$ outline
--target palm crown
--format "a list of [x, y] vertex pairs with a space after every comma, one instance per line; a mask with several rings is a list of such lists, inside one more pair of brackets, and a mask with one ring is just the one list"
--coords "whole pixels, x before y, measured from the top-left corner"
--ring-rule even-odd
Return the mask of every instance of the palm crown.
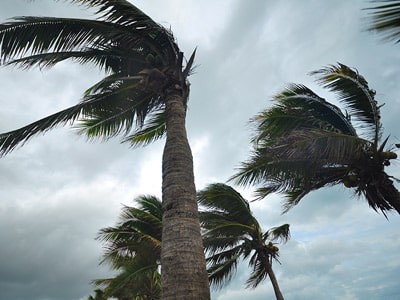
[[297, 204], [306, 194], [313, 190], [342, 183], [347, 187], [354, 188], [358, 195], [364, 195], [372, 208], [384, 212], [394, 209], [400, 213], [400, 196], [393, 184], [393, 178], [385, 173], [384, 167], [390, 164], [389, 160], [397, 157], [396, 153], [385, 150], [388, 138], [381, 142], [382, 130], [380, 107], [375, 99], [375, 91], [369, 88], [367, 81], [356, 71], [342, 64], [338, 64], [310, 73], [318, 77], [318, 82], [336, 94], [340, 103], [345, 106], [345, 114], [336, 106], [328, 102], [303, 85], [292, 84], [274, 97], [275, 105], [258, 114], [252, 121], [256, 126], [253, 140], [254, 150], [249, 160], [243, 163], [237, 174], [232, 178], [240, 184], [260, 184], [257, 193], [261, 198], [273, 192], [282, 192], [286, 195], [285, 211]]
[[163, 136], [165, 132], [164, 101], [163, 91], [178, 83], [183, 89], [187, 88], [186, 79], [190, 72], [194, 57], [194, 52], [185, 69], [182, 69], [183, 56], [175, 42], [171, 32], [159, 25], [137, 8], [125, 0], [74, 0], [90, 7], [96, 7], [99, 18], [95, 20], [45, 17], [17, 17], [6, 23], [0, 24], [0, 65], [15, 65], [25, 69], [34, 67], [49, 68], [62, 61], [70, 59], [82, 64], [91, 63], [106, 71], [106, 77], [86, 91], [82, 100], [77, 104], [19, 129], [0, 135], [0, 154], [6, 154], [38, 133], [47, 131], [57, 126], [80, 120], [78, 127], [90, 138], [99, 137], [107, 139], [122, 133], [125, 141], [129, 141], [135, 144], [145, 144]]
[[218, 183], [210, 185], [198, 193], [198, 201], [205, 209], [200, 212], [200, 218], [203, 230], [204, 228], [203, 236], [208, 266], [208, 270], [210, 283], [216, 287], [220, 287], [231, 279], [237, 267], [238, 262], [242, 259], [249, 259], [249, 265], [252, 269], [251, 274], [247, 281], [247, 286], [255, 288], [265, 279], [269, 276], [273, 285], [277, 299], [283, 299], [276, 279], [272, 269], [272, 260], [278, 261], [279, 253], [279, 248], [275, 246], [275, 241], [287, 241], [289, 238], [289, 225], [285, 224], [263, 232], [261, 226], [251, 212], [249, 204], [238, 192], [228, 185]]

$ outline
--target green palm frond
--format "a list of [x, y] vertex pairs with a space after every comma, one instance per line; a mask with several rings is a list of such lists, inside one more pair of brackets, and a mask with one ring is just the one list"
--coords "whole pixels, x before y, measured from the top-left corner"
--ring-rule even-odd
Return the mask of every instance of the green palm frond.
[[[152, 274], [157, 273], [157, 265], [148, 265], [136, 260], [127, 261], [119, 274], [112, 278], [102, 279], [98, 279], [94, 281], [95, 285], [98, 286], [103, 287], [104, 291], [104, 296], [108, 298], [111, 297], [117, 297], [121, 299], [127, 299], [126, 297], [144, 296], [148, 292], [154, 292], [160, 294], [160, 280]], [[153, 291], [149, 291], [149, 289], [153, 289]]]
[[242, 164], [238, 171], [231, 179], [240, 185], [263, 185], [259, 190], [259, 194], [264, 196], [270, 193], [281, 192], [295, 188], [302, 183], [304, 189], [315, 187], [321, 187], [322, 183], [327, 184], [334, 183], [348, 172], [348, 167], [364, 159], [367, 142], [356, 137], [333, 132], [315, 131], [307, 131], [303, 130], [294, 132], [289, 135], [283, 137], [270, 146], [263, 148], [260, 146], [255, 152], [251, 154], [250, 159]]
[[109, 22], [114, 22], [122, 25], [126, 25], [135, 24], [135, 26], [144, 28], [147, 26], [158, 26], [155, 22], [148, 18], [148, 16], [135, 6], [128, 1], [124, 0], [115, 0], [111, 1], [107, 0], [68, 0], [72, 3], [77, 3], [89, 7], [96, 7], [97, 9], [96, 14], [100, 15], [100, 18], [104, 19]]
[[105, 292], [108, 297], [130, 297], [143, 296], [155, 293], [159, 298], [160, 290], [160, 278], [158, 270], [160, 264], [161, 250], [162, 218], [162, 208], [160, 199], [154, 196], [143, 195], [135, 198], [137, 207], [124, 206], [121, 211], [119, 223], [115, 226], [101, 229], [97, 238], [105, 244], [105, 251], [102, 262], [110, 263], [112, 268], [119, 271], [116, 277], [105, 279], [99, 279], [95, 281], [96, 284], [105, 287]]
[[19, 145], [22, 145], [34, 136], [48, 131], [56, 127], [69, 123], [73, 124], [78, 121], [76, 126], [81, 134], [85, 134], [89, 139], [99, 138], [108, 139], [122, 133], [127, 136], [134, 126], [139, 127], [143, 126], [144, 121], [150, 110], [156, 110], [163, 105], [158, 96], [151, 92], [142, 90], [137, 88], [137, 83], [126, 80], [124, 81], [119, 80], [109, 83], [109, 89], [97, 94], [88, 95], [78, 104], [39, 120], [21, 128], [7, 133], [0, 134], [0, 156], [5, 155], [14, 149]]
[[[71, 0], [71, 2], [97, 8], [98, 20], [67, 18], [39, 17], [26, 16], [14, 18], [0, 25], [0, 65], [14, 65], [27, 69], [35, 67], [50, 68], [62, 61], [69, 59], [82, 64], [93, 64], [108, 73], [105, 78], [87, 90], [81, 103], [42, 119], [17, 130], [0, 135], [0, 155], [4, 155], [11, 151], [18, 145], [22, 145], [35, 135], [46, 132], [58, 125], [64, 125], [69, 122], [74, 123], [79, 120], [79, 132], [83, 133], [90, 139], [102, 137], [106, 140], [119, 134], [123, 134], [123, 142], [128, 135], [133, 144], [144, 145], [165, 135], [165, 124], [161, 124], [160, 114], [163, 110], [163, 96], [161, 91], [148, 89], [140, 83], [143, 78], [140, 72], [147, 68], [156, 68], [148, 59], [149, 55], [158, 59], [157, 68], [161, 68], [168, 80], [168, 84], [173, 84], [178, 77], [184, 81], [181, 75], [188, 76], [192, 68], [195, 50], [183, 71], [181, 66], [183, 56], [176, 44], [172, 33], [155, 22], [140, 10], [127, 1], [121, 0], [110, 1], [102, 0]], [[181, 69], [181, 74], [176, 74], [177, 69]], [[148, 116], [150, 121], [145, 122]], [[160, 122], [156, 128], [156, 122]]]
[[270, 239], [268, 240], [273, 240], [283, 242], [287, 242], [290, 238], [290, 225], [288, 224], [283, 224], [283, 225], [272, 228], [265, 233], [264, 232], [263, 239], [265, 240]]
[[339, 98], [338, 100], [345, 106], [352, 118], [354, 117], [356, 122], [360, 122], [358, 126], [367, 131], [366, 133], [373, 143], [377, 144], [380, 137], [382, 125], [380, 120], [381, 118], [380, 108], [375, 99], [376, 92], [369, 88], [368, 84], [364, 77], [356, 71], [340, 63], [336, 66], [333, 65], [310, 73], [313, 75], [317, 75], [319, 81], [323, 86], [336, 93]]
[[60, 58], [64, 57], [68, 59], [68, 52], [72, 52], [72, 57], [77, 57], [77, 51], [83, 51], [87, 49], [101, 49], [107, 45], [122, 43], [126, 45], [128, 40], [132, 45], [140, 43], [142, 37], [131, 34], [127, 28], [111, 23], [94, 20], [64, 18], [42, 17], [33, 17], [32, 16], [15, 18], [6, 23], [0, 24], [1, 56], [1, 64], [12, 63], [14, 59], [19, 59], [17, 64], [22, 64], [25, 56], [29, 62], [31, 56], [35, 56], [34, 63], [44, 62], [48, 59], [54, 61], [54, 56], [42, 55], [43, 60], [38, 55], [52, 53], [56, 55], [60, 52]]
[[216, 183], [209, 186], [198, 193], [198, 200], [199, 204], [209, 209], [222, 213], [229, 218], [232, 222], [240, 222], [245, 225], [253, 225], [256, 221], [251, 212], [247, 200], [243, 198], [240, 194], [231, 187], [227, 185]]
[[335, 132], [340, 132], [351, 135], [356, 135], [355, 130], [349, 121], [339, 108], [328, 102], [303, 85], [295, 84], [291, 84], [280, 93], [274, 96], [273, 101], [275, 101], [276, 105], [253, 118], [252, 121], [256, 126], [256, 133], [254, 141], [259, 142], [267, 141], [284, 136], [292, 131], [304, 128], [309, 129], [311, 128]]
[[[382, 134], [382, 129], [380, 107], [375, 99], [375, 91], [369, 88], [367, 81], [357, 71], [339, 63], [310, 73], [317, 76], [319, 84], [337, 94], [339, 102], [346, 108], [346, 115], [339, 108], [320, 97], [303, 85], [295, 84], [290, 85], [274, 97], [275, 104], [259, 114], [251, 120], [255, 127], [255, 133], [252, 139], [253, 149], [248, 160], [242, 163], [237, 172], [231, 179], [240, 185], [255, 185], [258, 200], [272, 193], [281, 193], [285, 196], [284, 203], [284, 212], [288, 211], [310, 192], [326, 186], [341, 184], [349, 188], [353, 188], [357, 195], [365, 197], [372, 208], [384, 212], [395, 208], [400, 214], [400, 200], [399, 195], [388, 175], [384, 172], [384, 168], [390, 164], [390, 160], [397, 158], [397, 154], [388, 150], [384, 150], [388, 139], [384, 140], [382, 144], [378, 144]], [[360, 129], [359, 134], [354, 128]]]
[[166, 133], [166, 124], [165, 113], [162, 109], [161, 111], [153, 113], [147, 120], [143, 126], [141, 126], [141, 129], [126, 137], [123, 141], [130, 143], [133, 147], [140, 146], [144, 146], [155, 141], [160, 139], [164, 137]]
[[230, 281], [235, 274], [237, 270], [237, 266], [240, 259], [240, 248], [233, 248], [220, 253], [219, 253], [206, 259], [209, 266], [207, 269], [208, 271], [210, 284], [216, 289], [219, 289], [223, 287], [223, 285]]
[[249, 260], [249, 266], [253, 269], [248, 282], [248, 287], [256, 287], [267, 275], [270, 270], [272, 270], [270, 265], [273, 259], [277, 260], [278, 255], [277, 248], [272, 246], [272, 241], [287, 241], [290, 237], [289, 228], [288, 224], [273, 228], [263, 234], [261, 227], [257, 220], [253, 216], [248, 201], [241, 196], [238, 192], [231, 187], [221, 183], [208, 185], [204, 190], [198, 192], [198, 198], [201, 209], [200, 214], [200, 219], [203, 230], [203, 242], [206, 253], [207, 266], [209, 275], [210, 282], [214, 288], [220, 288], [225, 284], [231, 280], [236, 271], [239, 260]]
[[5, 155], [17, 147], [18, 145], [22, 145], [29, 140], [34, 136], [40, 133], [44, 133], [58, 126], [67, 124], [68, 123], [74, 123], [85, 110], [93, 106], [97, 106], [102, 100], [101, 98], [96, 99], [88, 99], [68, 108], [32, 123], [19, 129], [11, 131], [6, 133], [0, 134], [0, 156]]
[[101, 138], [105, 140], [116, 136], [123, 133], [123, 136], [127, 136], [133, 128], [142, 127], [150, 111], [159, 109], [163, 104], [160, 98], [156, 95], [150, 92], [135, 89], [135, 84], [132, 87], [128, 86], [125, 88], [118, 87], [115, 91], [89, 96], [88, 99], [102, 99], [102, 106], [96, 107], [89, 111], [86, 111], [84, 115], [76, 126], [80, 133], [85, 135], [90, 139]]
[[252, 271], [249, 278], [246, 281], [246, 287], [249, 288], [255, 288], [263, 281], [268, 277], [268, 273], [266, 267], [266, 263], [262, 261], [261, 257], [257, 255], [253, 255], [253, 257], [251, 258], [249, 263], [252, 268]]
[[157, 197], [151, 196], [141, 196], [135, 199], [138, 204], [139, 208], [123, 206], [120, 217], [120, 222], [114, 227], [103, 228], [99, 233], [97, 239], [106, 244], [106, 249], [103, 262], [110, 262], [114, 268], [119, 268], [121, 263], [124, 264], [125, 259], [131, 259], [139, 255], [145, 255], [147, 259], [154, 262], [160, 260], [162, 223], [162, 215], [161, 202]]
[[377, 3], [377, 5], [366, 9], [371, 11], [371, 23], [369, 26], [369, 30], [378, 32], [382, 34], [384, 38], [389, 41], [395, 41], [397, 44], [400, 40], [400, 1], [386, 0], [380, 0], [376, 1], [370, 1], [373, 3]]
[[235, 234], [235, 232], [230, 232], [228, 229], [219, 234], [214, 231], [210, 232], [206, 231], [203, 235], [203, 244], [205, 249], [209, 254], [213, 255], [217, 253], [222, 250], [229, 248], [233, 248], [240, 244], [241, 239], [241, 235]]

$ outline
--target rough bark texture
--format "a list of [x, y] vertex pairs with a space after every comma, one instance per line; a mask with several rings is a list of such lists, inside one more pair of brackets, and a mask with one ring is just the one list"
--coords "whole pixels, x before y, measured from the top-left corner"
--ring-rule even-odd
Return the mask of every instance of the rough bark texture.
[[210, 293], [202, 240], [200, 232], [200, 227], [193, 170], [193, 160], [185, 129], [185, 119], [186, 113], [182, 96], [176, 91], [166, 97], [166, 115], [167, 137], [163, 155], [163, 181], [162, 185], [163, 215], [162, 249], [161, 258], [161, 275], [162, 300], [193, 299], [210, 299]]
[[275, 294], [277, 300], [284, 300], [284, 298], [281, 292], [279, 287], [278, 282], [274, 273], [272, 269], [272, 267], [268, 262], [267, 272], [273, 287]]

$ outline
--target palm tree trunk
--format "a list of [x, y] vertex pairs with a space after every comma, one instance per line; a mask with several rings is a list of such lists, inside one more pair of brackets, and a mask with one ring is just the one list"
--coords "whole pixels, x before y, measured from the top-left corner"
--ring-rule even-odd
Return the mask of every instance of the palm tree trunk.
[[273, 287], [275, 294], [277, 300], [284, 300], [284, 298], [280, 290], [277, 279], [273, 271], [271, 264], [269, 262], [266, 264], [267, 268], [267, 272]]
[[161, 274], [162, 300], [196, 299], [206, 300], [210, 298], [210, 293], [203, 246], [201, 235], [193, 170], [193, 160], [186, 133], [185, 122], [186, 113], [183, 96], [176, 90], [167, 95], [166, 103], [166, 120], [167, 136], [163, 156], [162, 168], [163, 178], [162, 186], [163, 220], [161, 262]]

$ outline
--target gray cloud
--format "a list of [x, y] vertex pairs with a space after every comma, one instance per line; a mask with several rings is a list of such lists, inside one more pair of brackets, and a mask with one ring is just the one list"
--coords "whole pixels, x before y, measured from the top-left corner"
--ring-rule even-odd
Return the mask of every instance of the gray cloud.
[[[236, 166], [248, 156], [251, 129], [247, 124], [249, 118], [270, 104], [269, 99], [289, 82], [304, 83], [331, 101], [332, 95], [322, 90], [307, 73], [338, 61], [357, 68], [376, 91], [380, 101], [387, 103], [382, 109], [385, 132], [393, 138], [392, 142], [399, 142], [397, 110], [399, 98], [397, 86], [400, 78], [398, 45], [383, 44], [376, 35], [363, 31], [366, 13], [360, 9], [369, 3], [362, 1], [227, 1], [168, 1], [140, 1], [134, 2], [157, 21], [171, 27], [187, 57], [197, 45], [197, 73], [191, 77], [192, 91], [188, 116], [188, 131], [194, 154], [197, 187], [216, 181], [226, 181]], [[131, 149], [117, 140], [106, 143], [87, 143], [69, 128], [62, 128], [39, 137], [0, 160], [0, 267], [0, 299], [68, 300], [85, 299], [93, 289], [89, 281], [110, 274], [107, 267], [98, 267], [102, 246], [94, 239], [98, 229], [116, 223], [121, 203], [132, 204], [131, 199], [142, 193], [160, 195], [161, 142], [143, 149]], [[395, 299], [400, 292], [397, 282], [400, 262], [397, 256], [400, 240], [398, 232], [399, 218], [394, 213], [387, 220], [370, 209], [365, 201], [357, 199], [345, 188], [330, 188], [310, 194], [299, 205], [285, 215], [281, 215], [281, 196], [274, 196], [251, 205], [264, 230], [286, 222], [291, 224], [292, 240], [280, 247], [282, 265], [276, 264], [275, 268], [285, 299], [348, 299]], [[83, 91], [103, 75], [95, 69], [65, 63], [49, 71], [24, 71], [8, 68], [0, 68], [0, 129], [5, 132], [77, 102]], [[16, 15], [49, 15], [83, 17], [91, 16], [84, 9], [61, 1], [43, 1], [5, 0], [0, 5], [0, 20]], [[268, 280], [255, 290], [244, 290], [244, 284], [248, 271], [246, 264], [242, 264], [231, 284], [212, 295], [217, 300], [249, 298], [256, 299], [274, 298], [272, 288]], [[388, 171], [399, 177], [399, 164], [395, 163]], [[246, 197], [252, 198], [251, 188], [241, 189]]]

